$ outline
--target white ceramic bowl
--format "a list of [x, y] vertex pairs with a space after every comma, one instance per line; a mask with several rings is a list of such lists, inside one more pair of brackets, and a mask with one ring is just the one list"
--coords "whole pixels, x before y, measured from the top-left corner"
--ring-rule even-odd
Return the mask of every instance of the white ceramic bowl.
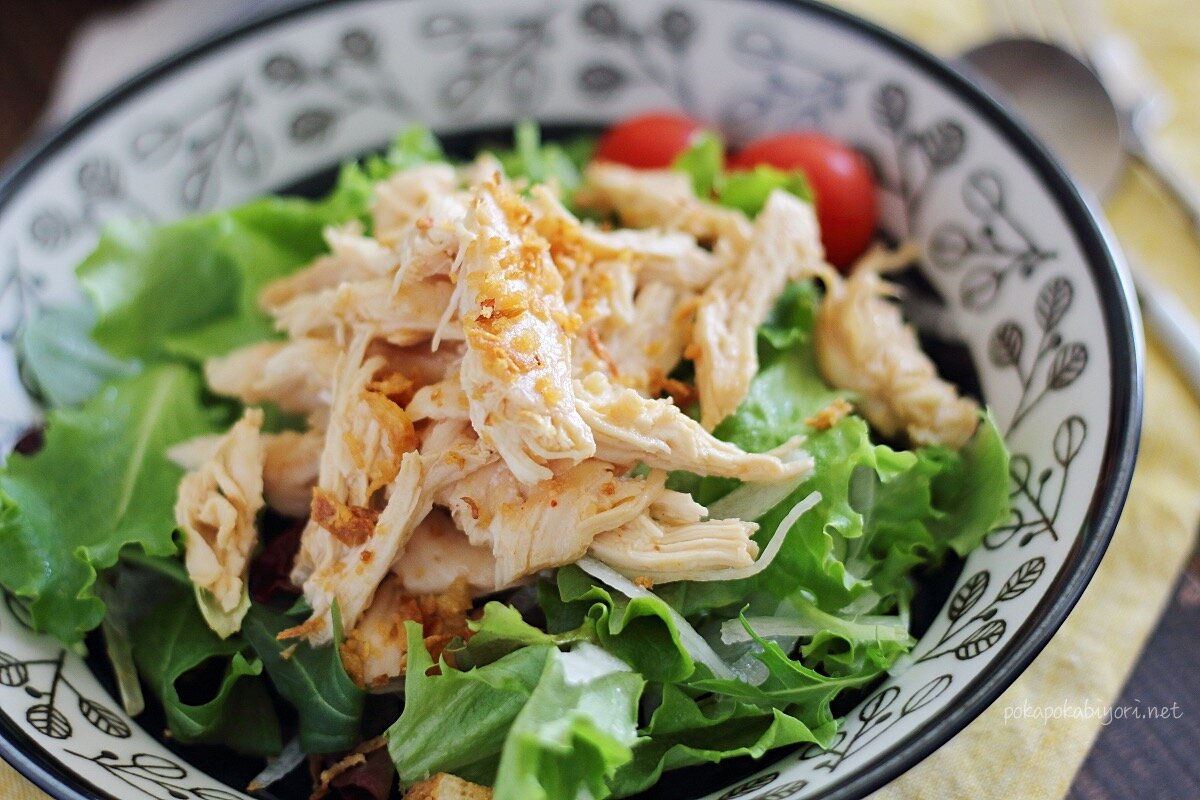
[[[870, 154], [879, 171], [884, 227], [891, 236], [915, 239], [928, 255], [922, 274], [945, 301], [939, 319], [959, 333], [1012, 452], [1013, 519], [968, 558], [951, 596], [915, 649], [912, 666], [887, 680], [847, 716], [832, 751], [794, 750], [769, 766], [664, 779], [670, 796], [766, 799], [858, 797], [892, 778], [943, 744], [997, 697], [1046, 643], [1077, 600], [1103, 554], [1127, 491], [1141, 414], [1140, 346], [1131, 294], [1109, 239], [1060, 169], [1014, 120], [940, 60], [880, 29], [823, 6], [765, 0], [631, 0], [583, 1], [349, 0], [307, 4], [229, 31], [146, 72], [93, 106], [11, 166], [0, 185], [0, 435], [5, 451], [37, 417], [13, 363], [12, 333], [39, 309], [78, 298], [72, 267], [90, 250], [105, 219], [126, 214], [169, 220], [294, 185], [347, 158], [379, 148], [401, 127], [418, 121], [442, 132], [503, 127], [526, 115], [553, 124], [598, 126], [646, 108], [680, 108], [719, 125], [734, 138], [810, 126], [850, 140]], [[239, 790], [200, 770], [124, 715], [82, 660], [25, 627], [20, 600], [9, 595], [0, 613], [0, 754], [56, 798], [239, 798]], [[65, 724], [45, 725], [47, 704]]]

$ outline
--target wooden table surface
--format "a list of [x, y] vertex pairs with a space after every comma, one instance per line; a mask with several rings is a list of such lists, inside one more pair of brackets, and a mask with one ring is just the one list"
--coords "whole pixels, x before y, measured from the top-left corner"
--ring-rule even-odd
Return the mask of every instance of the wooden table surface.
[[[1200, 612], [1200, 552], [1175, 590], [1172, 601], [1114, 709], [1144, 709], [1178, 704], [1179, 716], [1150, 719], [1134, 710], [1118, 712], [1124, 717], [1106, 726], [1093, 747], [1070, 792], [1069, 800], [1197, 800], [1200, 796]], [[91, 14], [133, 4], [129, 0], [0, 0], [0, 165], [30, 136], [53, 87], [59, 63], [74, 31]]]

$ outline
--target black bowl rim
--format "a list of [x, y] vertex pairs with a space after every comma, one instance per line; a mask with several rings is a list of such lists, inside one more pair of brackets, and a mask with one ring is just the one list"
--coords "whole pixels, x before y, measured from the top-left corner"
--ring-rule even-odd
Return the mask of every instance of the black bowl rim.
[[[966, 687], [967, 699], [928, 722], [891, 747], [874, 767], [834, 784], [823, 793], [825, 800], [856, 800], [892, 781], [949, 741], [994, 702], [1043, 649], [1067, 617], [1095, 573], [1113, 535], [1130, 486], [1140, 438], [1144, 390], [1144, 351], [1134, 292], [1118, 246], [1093, 204], [1084, 198], [1064, 170], [1026, 126], [964, 74], [920, 46], [876, 24], [845, 11], [810, 0], [756, 0], [794, 8], [855, 31], [905, 59], [970, 106], [1032, 166], [1070, 223], [1099, 291], [1111, 352], [1110, 424], [1099, 475], [1079, 540], [1046, 595], [1015, 634], [1011, 646]], [[26, 145], [0, 174], [0, 212], [41, 165], [107, 113], [154, 82], [239, 39], [298, 16], [363, 0], [302, 0], [297, 5], [275, 10], [223, 29], [148, 68], [92, 103], [61, 127]], [[54, 761], [25, 734], [1, 726], [0, 757], [56, 800], [94, 800], [96, 788]]]

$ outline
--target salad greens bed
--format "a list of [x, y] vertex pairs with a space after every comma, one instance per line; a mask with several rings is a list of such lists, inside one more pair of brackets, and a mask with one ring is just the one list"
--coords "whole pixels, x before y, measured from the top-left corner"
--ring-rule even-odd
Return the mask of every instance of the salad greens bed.
[[[408, 623], [408, 668], [401, 713], [385, 721], [387, 749], [403, 787], [440, 770], [495, 786], [496, 798], [620, 797], [654, 785], [663, 771], [808, 742], [829, 746], [838, 726], [830, 704], [844, 691], [868, 686], [909, 653], [914, 576], [968, 551], [1008, 515], [1007, 452], [992, 420], [985, 416], [974, 439], [957, 452], [939, 446], [905, 450], [875, 442], [865, 420], [851, 413], [826, 430], [811, 430], [804, 421], [840, 396], [819, 377], [811, 338], [821, 291], [810, 282], [789, 286], [759, 333], [760, 370], [742, 406], [715, 433], [749, 451], [763, 451], [805, 432], [816, 472], [759, 518], [762, 545], [797, 502], [818, 491], [821, 501], [794, 525], [770, 567], [752, 578], [728, 582], [667, 584], [650, 593], [599, 579], [579, 565], [559, 569], [523, 598], [534, 611], [524, 615], [502, 598], [483, 604], [469, 640], [451, 646], [452, 659], [433, 663], [416, 623]], [[43, 447], [33, 456], [11, 455], [0, 474], [0, 584], [27, 603], [33, 626], [77, 647], [100, 625], [127, 709], [139, 711], [143, 685], [160, 701], [173, 739], [183, 743], [219, 743], [246, 754], [273, 755], [294, 737], [304, 753], [338, 754], [381, 732], [363, 713], [380, 699], [365, 695], [343, 671], [337, 648], [285, 647], [274, 635], [305, 618], [304, 604], [253, 603], [241, 634], [222, 641], [205, 626], [180, 560], [181, 540], [171, 513], [181, 472], [164, 455], [168, 445], [224, 429], [241, 414], [238, 404], [205, 393], [199, 371], [201, 360], [275, 334], [254, 300], [261, 286], [304, 265], [324, 250], [323, 227], [358, 217], [368, 228], [371, 184], [409, 165], [444, 158], [436, 139], [422, 129], [403, 132], [387, 154], [344, 166], [331, 194], [320, 200], [272, 197], [160, 227], [129, 221], [112, 225], [77, 273], [92, 308], [49, 312], [31, 324], [20, 341], [24, 374], [49, 408]], [[724, 174], [719, 140], [707, 135], [679, 159], [700, 192], [753, 214], [776, 186], [807, 193], [802, 176], [771, 170]], [[514, 150], [498, 154], [509, 175], [576, 187], [589, 142], [541, 145], [536, 127], [521, 125]], [[710, 505], [737, 486], [736, 481], [674, 473], [670, 485]], [[268, 408], [269, 427], [288, 427], [292, 420]]]

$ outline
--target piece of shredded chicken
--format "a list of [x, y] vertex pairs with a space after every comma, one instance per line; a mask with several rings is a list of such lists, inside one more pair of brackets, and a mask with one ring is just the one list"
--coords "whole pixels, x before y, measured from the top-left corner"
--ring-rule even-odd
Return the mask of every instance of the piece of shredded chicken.
[[561, 459], [574, 464], [595, 454], [591, 432], [576, 410], [573, 393], [570, 339], [579, 323], [569, 316], [562, 298], [562, 279], [550, 255], [550, 243], [532, 229], [532, 210], [511, 190], [491, 181], [480, 184], [468, 221], [463, 263], [457, 279], [462, 290], [461, 313], [467, 346], [459, 376], [468, 399], [471, 423], [485, 444], [495, 448], [516, 477], [523, 483], [537, 483], [553, 475], [546, 462]]
[[886, 437], [905, 433], [914, 444], [943, 444], [957, 449], [971, 437], [979, 421], [979, 407], [972, 399], [961, 397], [955, 386], [941, 379], [929, 357], [922, 351], [914, 330], [904, 323], [899, 306], [892, 301], [896, 292], [878, 273], [907, 259], [877, 248], [862, 259], [847, 280], [833, 279], [826, 284], [826, 296], [818, 310], [815, 332], [816, 353], [823, 375], [833, 386], [858, 393], [857, 408]]
[[355, 627], [349, 631], [340, 651], [348, 675], [361, 687], [377, 688], [405, 674], [407, 663], [407, 636], [404, 623], [412, 620], [421, 624], [424, 634], [424, 644], [435, 661], [441, 657], [445, 647], [456, 637], [468, 638], [470, 634], [466, 624], [466, 616], [472, 605], [472, 594], [466, 582], [460, 579], [441, 592], [415, 595], [409, 592], [398, 575], [386, 576], [376, 591], [372, 604]]
[[[696, 197], [686, 175], [592, 164], [577, 201], [618, 216], [629, 228], [616, 229], [574, 217], [553, 187], [508, 183], [494, 157], [483, 156], [464, 168], [427, 164], [400, 172], [375, 187], [370, 236], [357, 221], [327, 230], [328, 251], [308, 267], [264, 287], [259, 302], [287, 339], [252, 345], [206, 362], [205, 374], [212, 391], [253, 404], [270, 403], [304, 418], [305, 430], [262, 433], [262, 413], [252, 409], [223, 437], [205, 437], [172, 449], [172, 456], [191, 471], [181, 483], [177, 513], [188, 538], [188, 567], [211, 611], [236, 613], [245, 596], [245, 567], [256, 540], [254, 515], [263, 504], [305, 522], [291, 575], [312, 609], [311, 618], [280, 636], [330, 643], [335, 607], [348, 636], [342, 651], [355, 680], [371, 686], [404, 674], [404, 619], [422, 623], [430, 647], [460, 633], [471, 601], [590, 555], [633, 578], [651, 582], [750, 569], [758, 555], [753, 522], [709, 518], [706, 508], [665, 487], [667, 471], [678, 470], [768, 484], [804, 479], [814, 465], [798, 438], [768, 453], [748, 453], [708, 432], [743, 400], [757, 367], [755, 333], [788, 281], [820, 275], [829, 289], [816, 330], [822, 368], [833, 383], [858, 392], [867, 417], [886, 432], [906, 431], [916, 441], [961, 442], [974, 426], [974, 406], [939, 381], [869, 269], [844, 282], [824, 266], [812, 208], [788, 194], [774, 194], [757, 220]], [[696, 385], [678, 379], [675, 370], [687, 358], [695, 359]], [[703, 425], [683, 411], [698, 398]]]
[[237, 631], [248, 608], [247, 581], [250, 555], [257, 542], [256, 515], [263, 505], [263, 477], [264, 449], [260, 434], [264, 415], [260, 409], [248, 408], [240, 419], [216, 444], [208, 458], [181, 479], [174, 511], [176, 522], [185, 533], [185, 565], [209, 625], [224, 638]]
[[825, 264], [816, 217], [811, 205], [783, 189], [775, 189], [754, 221], [751, 243], [737, 264], [717, 277], [700, 298], [695, 316], [693, 343], [693, 358], [703, 426], [710, 431], [741, 404], [758, 369], [757, 329], [788, 282], [815, 275], [828, 274], [830, 270]]

